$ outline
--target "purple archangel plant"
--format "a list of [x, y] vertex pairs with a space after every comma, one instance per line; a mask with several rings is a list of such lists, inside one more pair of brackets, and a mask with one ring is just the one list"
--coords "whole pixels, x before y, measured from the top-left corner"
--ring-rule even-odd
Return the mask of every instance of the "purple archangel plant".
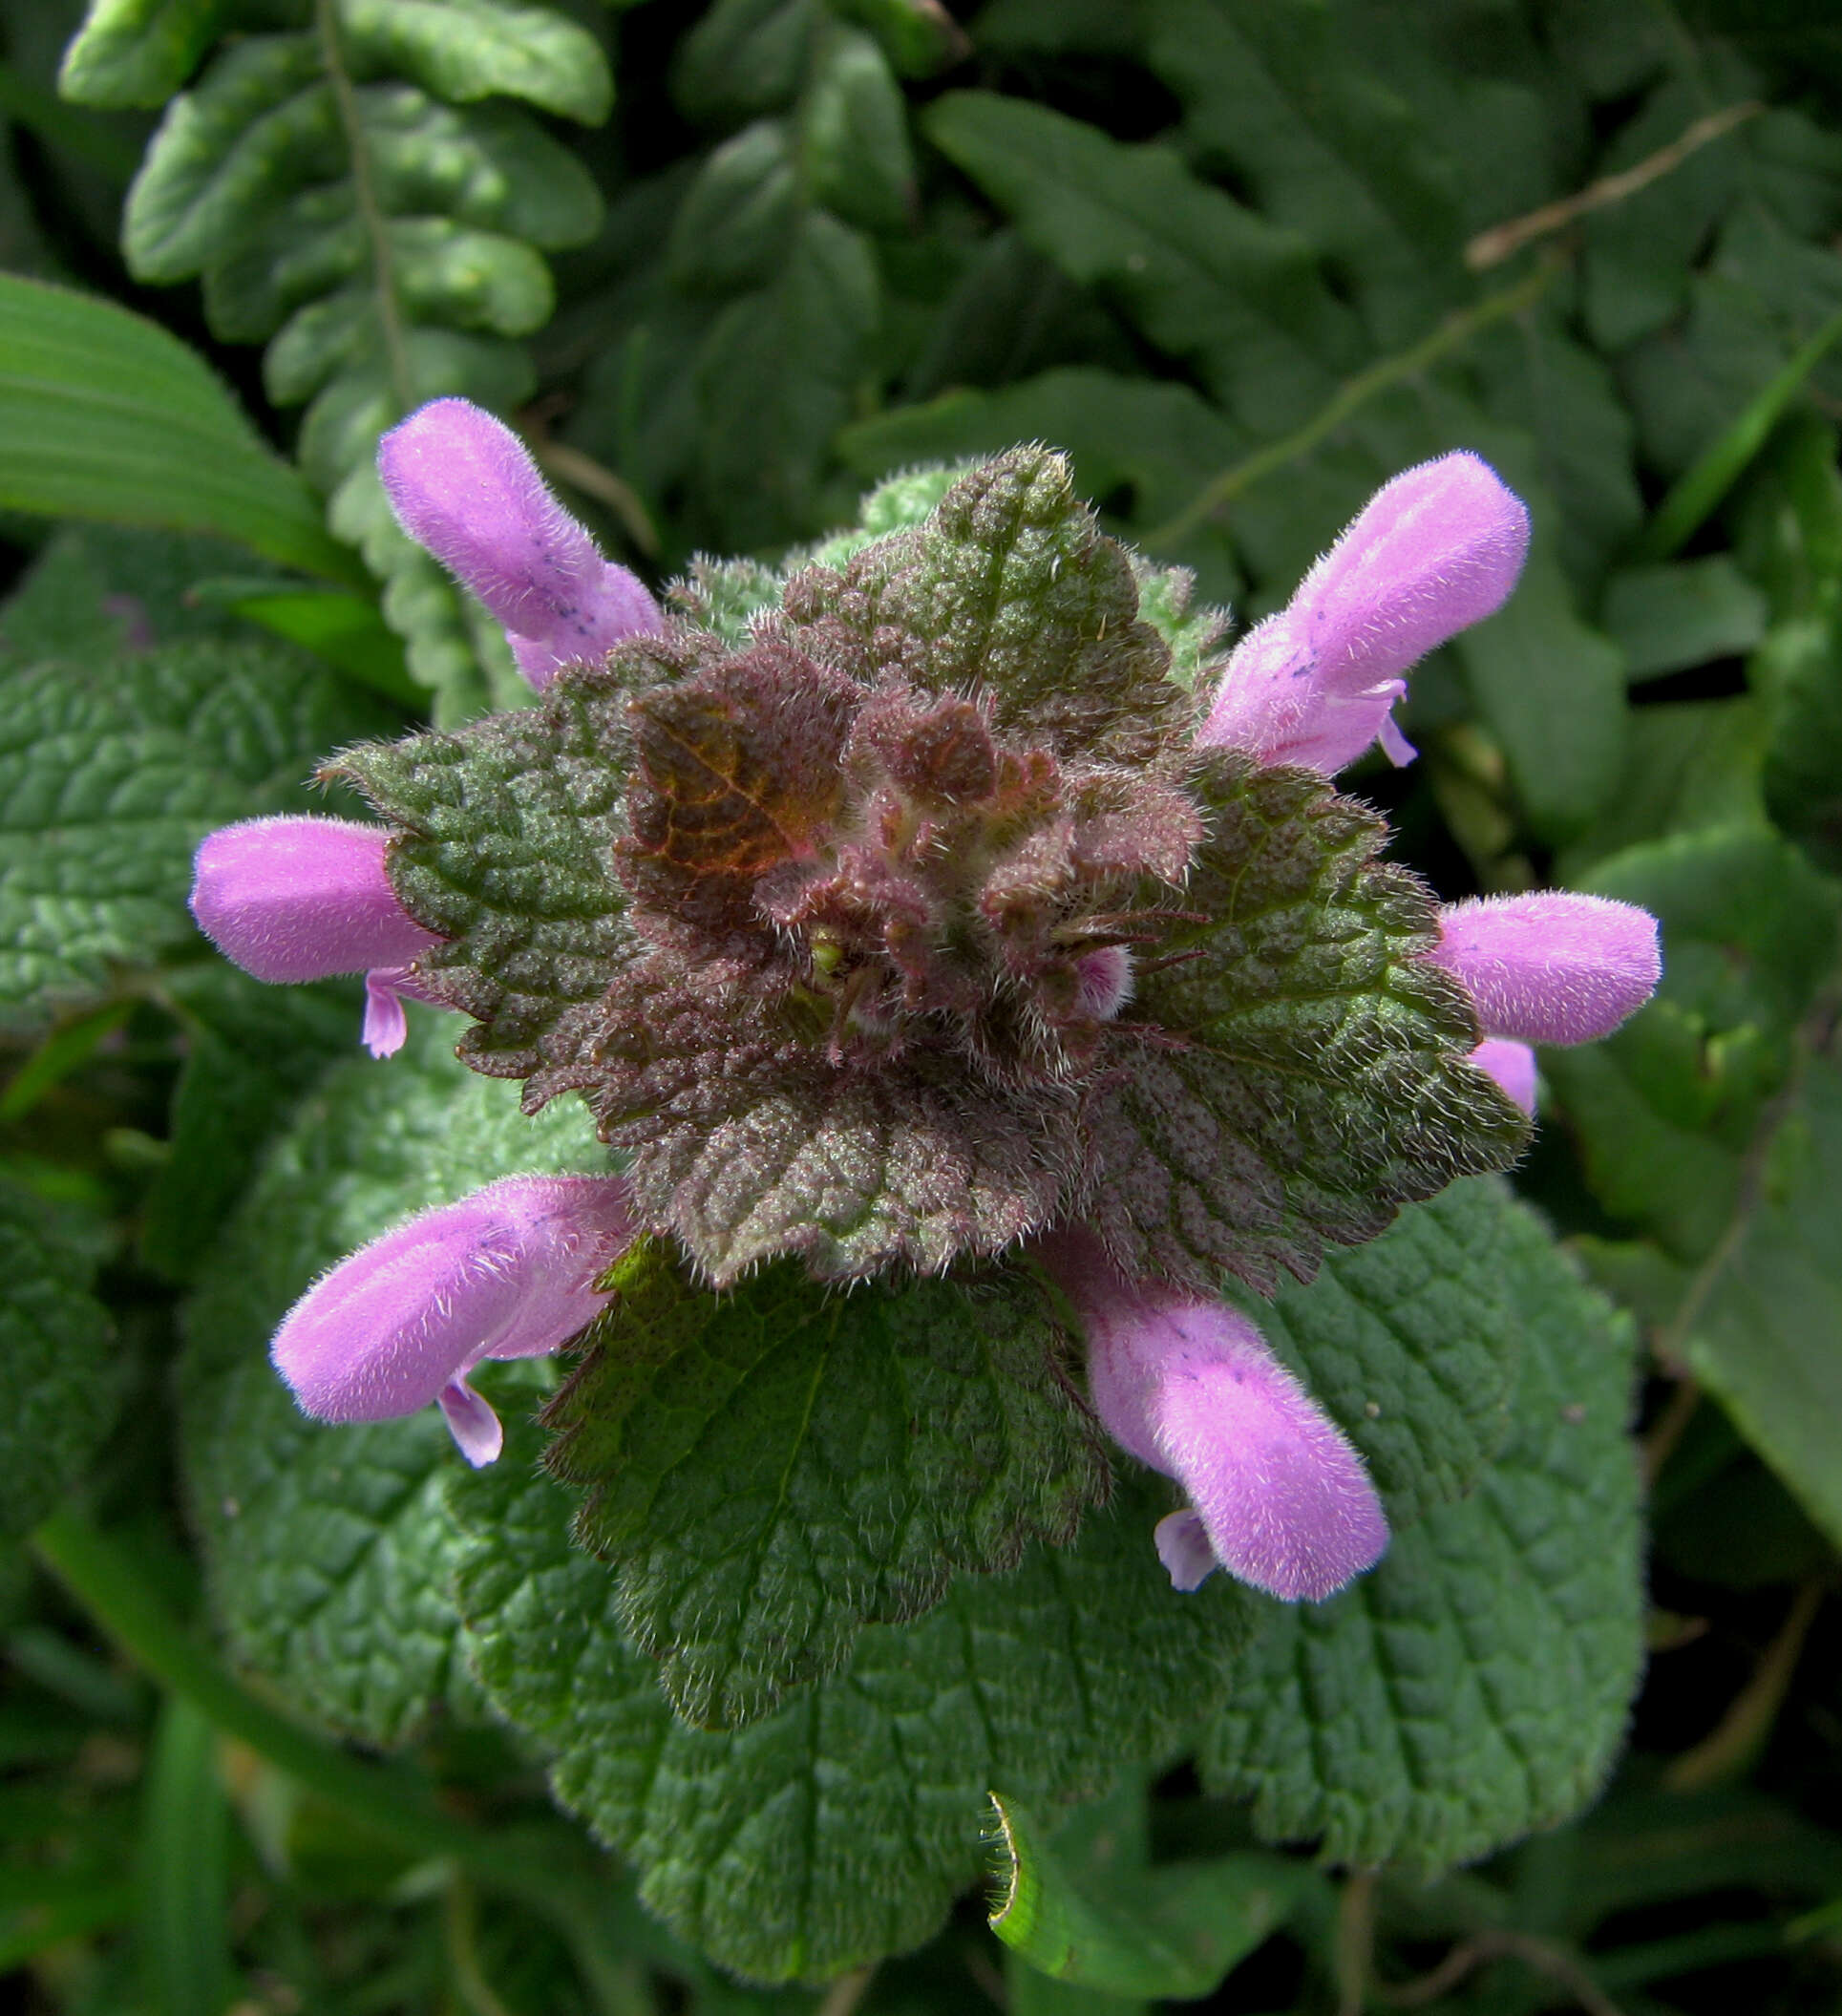
[[[586, 1334], [592, 1368], [660, 1348], [627, 1318], [648, 1296], [621, 1257], [650, 1253], [700, 1307], [765, 1270], [791, 1270], [833, 1290], [920, 1295], [934, 1275], [1029, 1297], [1048, 1357], [1070, 1317], [1087, 1341], [1089, 1402], [1116, 1443], [1181, 1489], [1155, 1543], [1175, 1586], [1192, 1590], [1217, 1566], [1284, 1599], [1323, 1599], [1380, 1558], [1388, 1527], [1360, 1455], [1223, 1292], [1231, 1282], [1264, 1297], [1465, 1175], [1507, 1168], [1523, 1148], [1536, 1091], [1532, 1045], [1603, 1036], [1647, 998], [1659, 975], [1655, 923], [1632, 906], [1558, 892], [1439, 906], [1416, 877], [1382, 859], [1385, 824], [1328, 780], [1378, 740], [1397, 762], [1412, 755], [1390, 717], [1410, 664], [1511, 594], [1528, 543], [1525, 510], [1475, 456], [1449, 454], [1387, 483], [1280, 611], [1188, 690], [1139, 601], [1140, 566], [1076, 499], [1062, 456], [1024, 447], [958, 476], [924, 519], [835, 542], [769, 588], [759, 568], [702, 565], [661, 608], [557, 506], [514, 435], [463, 400], [429, 405], [384, 438], [379, 464], [397, 516], [503, 623], [540, 704], [447, 732], [346, 751], [328, 769], [367, 795], [383, 824], [265, 820], [214, 834], [201, 851], [195, 914], [227, 954], [265, 980], [367, 971], [373, 1050], [400, 1042], [403, 993], [469, 1017], [458, 1052], [477, 1072], [523, 1080], [525, 1108], [579, 1094], [623, 1172], [604, 1178], [513, 1178], [387, 1233], [312, 1287], [281, 1326], [273, 1356], [305, 1410], [328, 1421], [369, 1420], [439, 1401], [470, 1462], [497, 1455], [499, 1424], [465, 1377], [480, 1360], [543, 1353]], [[552, 1468], [577, 1481], [597, 1384], [581, 1369], [551, 1405]]]

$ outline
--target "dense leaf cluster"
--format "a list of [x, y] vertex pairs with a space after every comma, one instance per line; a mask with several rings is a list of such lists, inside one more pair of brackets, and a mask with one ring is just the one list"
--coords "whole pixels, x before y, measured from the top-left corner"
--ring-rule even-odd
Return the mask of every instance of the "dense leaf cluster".
[[[1002, 1984], [1013, 2010], [1388, 2006], [1798, 2015], [1834, 2003], [1842, 1850], [1835, 1627], [1842, 721], [1842, 59], [1826, 8], [1718, 0], [0, 0], [0, 532], [23, 577], [0, 605], [0, 1233], [6, 1409], [0, 1548], [0, 1949], [48, 2007], [773, 2011], [958, 2012]], [[738, 1223], [699, 1144], [785, 1090], [785, 1039], [834, 1086], [942, 1044], [982, 1100], [912, 1172], [925, 1204], [999, 1105], [1107, 1097], [1055, 1177], [1136, 1271], [1227, 1284], [1365, 1456], [1395, 1536], [1379, 1570], [1323, 1606], [1163, 1587], [1149, 1540], [1165, 1487], [1097, 1446], [1064, 1315], [1011, 1263], [847, 1295], [773, 1258], [718, 1300], [649, 1243], [577, 1357], [487, 1373], [511, 1454], [472, 1475], [428, 1419], [316, 1430], [272, 1378], [264, 1341], [313, 1275], [390, 1222], [512, 1172], [608, 1166], [576, 1098], [527, 1116], [497, 1075], [584, 1091], [709, 1262], [865, 1250], [861, 1194]], [[1275, 606], [1379, 479], [1454, 446], [1484, 453], [1534, 509], [1535, 552], [1512, 605], [1413, 674], [1410, 771], [1323, 783], [1173, 756], [1224, 628]], [[369, 466], [376, 433], [428, 393], [461, 391], [515, 417], [579, 511], [667, 594], [674, 636], [523, 709], [498, 634], [390, 524]], [[440, 983], [471, 1020], [427, 1014], [389, 1070], [351, 1056], [355, 988], [265, 989], [208, 960], [183, 911], [190, 848], [226, 819], [329, 806], [305, 780], [346, 747], [403, 825], [401, 889], [454, 939]], [[1452, 1072], [1470, 1024], [1414, 963], [1429, 916], [1416, 870], [1447, 896], [1560, 883], [1643, 903], [1663, 920], [1661, 994], [1607, 1045], [1544, 1054], [1541, 1125], [1514, 1180], [1446, 1178], [1511, 1148]], [[958, 597], [951, 485], [1025, 440], [1068, 452], [996, 580]], [[967, 972], [867, 961], [842, 869], [882, 906], [1009, 903]], [[728, 986], [792, 1020], [733, 1055], [672, 985], [722, 945]], [[942, 821], [952, 875], [868, 842], [871, 805]], [[1081, 958], [1126, 946], [1139, 986], [1121, 1016], [1083, 1014]], [[1163, 794], [1122, 833], [1108, 779], [1130, 769]], [[991, 960], [1033, 988], [1027, 1023], [992, 1014]], [[403, 1755], [387, 1766], [317, 1746], [300, 1718]], [[954, 1901], [996, 1869], [997, 1945]], [[465, 836], [481, 821], [521, 838], [487, 873]], [[1625, 1436], [1636, 1344], [1646, 1494]], [[999, 772], [1047, 757], [1022, 812]], [[636, 1110], [656, 1093], [683, 1102], [677, 1136]]]

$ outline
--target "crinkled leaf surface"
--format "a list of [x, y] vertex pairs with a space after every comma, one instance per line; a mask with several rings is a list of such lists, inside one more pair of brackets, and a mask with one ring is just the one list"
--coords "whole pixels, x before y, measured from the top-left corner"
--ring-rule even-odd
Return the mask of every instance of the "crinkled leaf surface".
[[338, 765], [384, 816], [408, 830], [392, 850], [391, 874], [397, 895], [413, 916], [448, 940], [422, 962], [441, 998], [477, 1019], [462, 1039], [466, 1054], [493, 1075], [536, 1077], [535, 1095], [563, 1084], [596, 1030], [595, 1012], [631, 942], [620, 920], [625, 899], [612, 869], [626, 778], [619, 764], [626, 689], [613, 678], [573, 675], [556, 682], [541, 706], [490, 717], [455, 734], [432, 733], [348, 752]]
[[592, 1351], [543, 1415], [561, 1432], [546, 1460], [554, 1474], [587, 1489], [575, 1536], [615, 1564], [620, 1616], [634, 1644], [660, 1661], [660, 1681], [677, 1712], [706, 1727], [736, 1727], [771, 1710], [787, 1687], [843, 1666], [863, 1623], [902, 1622], [933, 1606], [956, 1572], [1009, 1569], [1034, 1539], [1064, 1544], [1108, 1478], [1094, 1425], [1072, 1391], [1064, 1364], [1067, 1343], [1031, 1278], [1016, 1271], [978, 1282], [930, 1280], [828, 1293], [793, 1263], [771, 1266], [721, 1297], [692, 1286], [666, 1251], [648, 1241], [615, 1271], [616, 1298], [586, 1336]]
[[1233, 1292], [1279, 1354], [1302, 1373], [1311, 1392], [1362, 1451], [1396, 1531], [1471, 1491], [1514, 1427], [1511, 1405], [1522, 1356], [1523, 1317], [1514, 1296], [1513, 1249], [1521, 1234], [1517, 1214], [1500, 1181], [1485, 1178], [1460, 1181], [1427, 1202], [1405, 1210], [1380, 1238], [1356, 1249], [1332, 1251], [1308, 1287], [1287, 1283], [1271, 1305]]
[[327, 1427], [305, 1418], [268, 1363], [266, 1344], [281, 1316], [318, 1273], [402, 1219], [511, 1173], [605, 1168], [605, 1157], [573, 1105], [534, 1121], [520, 1114], [511, 1090], [469, 1073], [452, 1058], [453, 1021], [415, 1013], [411, 1046], [385, 1066], [360, 1057], [333, 1070], [277, 1143], [242, 1210], [202, 1269], [187, 1316], [181, 1416], [193, 1515], [204, 1545], [213, 1597], [235, 1651], [317, 1717], [374, 1742], [396, 1742], [413, 1730], [449, 1687], [455, 1616], [446, 1591], [452, 1530], [439, 1499], [439, 1474], [456, 1458], [437, 1411], [369, 1425]]
[[1203, 761], [1194, 786], [1213, 827], [1178, 902], [1201, 920], [1170, 928], [1129, 1012], [1155, 1027], [1116, 1036], [1117, 1082], [1095, 1111], [1095, 1225], [1127, 1273], [1209, 1284], [1221, 1269], [1270, 1294], [1282, 1268], [1308, 1280], [1326, 1243], [1357, 1243], [1382, 1231], [1400, 1203], [1434, 1194], [1456, 1176], [1505, 1167], [1525, 1136], [1521, 1117], [1463, 1056], [1478, 1038], [1464, 993], [1414, 957], [1435, 942], [1436, 915], [1429, 893], [1410, 876], [1373, 859], [1383, 833], [1375, 817], [1303, 769], [1260, 769], [1228, 752]]
[[1048, 449], [1027, 446], [999, 456], [958, 480], [924, 524], [861, 548], [834, 581], [822, 572], [796, 578], [788, 587], [788, 615], [796, 627], [810, 625], [823, 654], [865, 678], [892, 664], [930, 690], [989, 689], [1000, 728], [1020, 728], [1044, 746], [1103, 757], [1143, 758], [1175, 729], [1189, 702], [1169, 676], [1169, 653], [1154, 630], [1137, 620], [1137, 593], [1131, 561], [1075, 495], [1069, 460]]
[[174, 974], [167, 994], [185, 1032], [186, 1053], [173, 1099], [169, 1154], [149, 1190], [141, 1224], [140, 1252], [143, 1259], [173, 1280], [187, 1281], [217, 1237], [223, 1220], [241, 1199], [270, 1136], [331, 1062], [349, 1057], [362, 1023], [362, 994], [354, 982], [307, 987], [266, 987], [223, 963], [213, 962]]
[[113, 1423], [120, 1391], [113, 1320], [90, 1288], [108, 1240], [102, 1226], [73, 1207], [55, 1206], [10, 1179], [0, 1179], [0, 1537], [21, 1536], [48, 1515], [76, 1482]]
[[390, 730], [392, 712], [304, 653], [280, 645], [179, 643], [139, 658], [4, 668], [0, 674], [0, 1016], [27, 1021], [106, 989], [111, 965], [144, 966], [198, 938], [184, 906], [196, 844], [215, 826], [251, 815], [323, 807], [302, 786], [316, 760], [341, 740]]
[[452, 1482], [450, 1497], [469, 1536], [455, 1581], [476, 1670], [501, 1713], [555, 1752], [557, 1794], [641, 1870], [642, 1899], [720, 1963], [760, 1980], [818, 1979], [927, 1938], [984, 1864], [988, 1786], [997, 1782], [1042, 1810], [1105, 1790], [1117, 1771], [1163, 1756], [1214, 1697], [1247, 1607], [1243, 1592], [1220, 1581], [1190, 1599], [1173, 1593], [1152, 1552], [1150, 1528], [1162, 1506], [1133, 1484], [1067, 1549], [1036, 1548], [1008, 1575], [959, 1577], [938, 1607], [917, 1623], [865, 1628], [848, 1670], [799, 1692], [770, 1716], [733, 1734], [692, 1730], [670, 1715], [650, 1663], [629, 1645], [606, 1570], [569, 1544], [567, 1495], [528, 1472], [529, 1442], [514, 1438], [505, 1461]]
[[1620, 1738], [1642, 1655], [1638, 1475], [1625, 1429], [1631, 1379], [1631, 1323], [1579, 1280], [1533, 1217], [1516, 1207], [1502, 1260], [1506, 1294], [1523, 1316], [1524, 1348], [1509, 1442], [1468, 1498], [1436, 1508], [1393, 1540], [1380, 1566], [1328, 1603], [1273, 1609], [1237, 1665], [1226, 1708], [1216, 1717], [1201, 1751], [1205, 1781], [1224, 1793], [1253, 1797], [1255, 1827], [1268, 1840], [1317, 1840], [1325, 1858], [1432, 1873], [1569, 1816], [1599, 1785]]

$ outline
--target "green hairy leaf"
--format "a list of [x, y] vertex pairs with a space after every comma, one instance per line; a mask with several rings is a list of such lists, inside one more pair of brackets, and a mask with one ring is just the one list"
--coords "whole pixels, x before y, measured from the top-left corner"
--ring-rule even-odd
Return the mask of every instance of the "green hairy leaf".
[[600, 224], [600, 197], [582, 164], [507, 98], [592, 124], [607, 117], [612, 86], [603, 52], [588, 32], [551, 10], [472, 0], [342, 0], [299, 32], [246, 35], [226, 45], [168, 110], [129, 196], [122, 239], [130, 268], [144, 282], [203, 279], [207, 316], [221, 338], [267, 341], [265, 387], [278, 405], [307, 404], [300, 447], [305, 474], [328, 499], [329, 525], [385, 583], [383, 616], [407, 640], [410, 672], [434, 694], [438, 716], [458, 721], [519, 689], [504, 649], [439, 569], [396, 528], [371, 465], [378, 434], [426, 398], [457, 393], [502, 411], [527, 397], [535, 382], [519, 339], [548, 321], [555, 296], [543, 251], [582, 243]]
[[1637, 1470], [1624, 1432], [1631, 1376], [1631, 1323], [1577, 1280], [1534, 1218], [1513, 1207], [1500, 1263], [1506, 1296], [1523, 1320], [1523, 1348], [1507, 1442], [1470, 1497], [1436, 1508], [1393, 1540], [1380, 1566], [1326, 1603], [1283, 1609], [1260, 1601], [1266, 1622], [1237, 1663], [1225, 1706], [1211, 1724], [1200, 1757], [1207, 1783], [1253, 1801], [1254, 1826], [1266, 1840], [1316, 1840], [1325, 1859], [1433, 1873], [1570, 1815], [1599, 1786], [1620, 1737], [1641, 1652]]
[[1432, 1194], [1454, 1177], [1500, 1167], [1523, 1132], [1519, 1115], [1462, 1057], [1472, 1042], [1471, 1007], [1461, 990], [1413, 958], [1437, 932], [1430, 899], [1414, 880], [1373, 860], [1382, 832], [1364, 808], [1335, 795], [1318, 774], [1283, 767], [1261, 771], [1236, 754], [1213, 753], [1200, 765], [1194, 785], [1213, 822], [1181, 900], [1205, 922], [1178, 924], [1165, 942], [1177, 962], [1148, 976], [1137, 997], [1155, 1028], [1186, 1032], [1180, 1046], [1123, 1034], [1112, 1040], [1121, 1070], [1117, 1091], [1096, 1108], [1093, 1123], [1100, 1174], [1093, 1221], [1129, 1274], [1211, 1283], [1222, 1269], [1270, 1294], [1282, 1268], [1308, 1280], [1325, 1243], [1356, 1243], [1384, 1230], [1398, 1203]]
[[93, 999], [108, 989], [112, 966], [144, 966], [198, 942], [185, 904], [196, 845], [212, 827], [253, 815], [314, 807], [301, 784], [320, 752], [354, 735], [390, 731], [392, 713], [307, 656], [281, 646], [197, 642], [137, 657], [0, 668], [5, 731], [0, 739], [0, 1018], [33, 1024], [60, 1006]]
[[660, 1683], [677, 1713], [705, 1727], [737, 1727], [772, 1710], [787, 1687], [832, 1672], [848, 1661], [861, 1624], [912, 1619], [942, 1599], [955, 1572], [1010, 1569], [1033, 1539], [1065, 1545], [1108, 1477], [1093, 1426], [1068, 1385], [1067, 1346], [1027, 1275], [828, 1292], [784, 1263], [719, 1298], [694, 1288], [656, 1247], [642, 1246], [613, 1273], [615, 1300], [583, 1338], [591, 1352], [544, 1412], [557, 1436], [546, 1460], [555, 1475], [587, 1489], [574, 1537], [615, 1564], [621, 1618], [634, 1645], [660, 1660]]
[[413, 1213], [453, 1200], [509, 1173], [604, 1169], [606, 1160], [573, 1106], [534, 1122], [519, 1114], [511, 1092], [464, 1071], [452, 1057], [453, 1028], [442, 1017], [417, 1015], [411, 1045], [385, 1069], [363, 1057], [338, 1065], [274, 1147], [236, 1218], [201, 1270], [187, 1318], [180, 1406], [193, 1517], [203, 1543], [212, 1597], [235, 1651], [313, 1716], [375, 1743], [404, 1741], [459, 1680], [454, 1662], [454, 1614], [446, 1587], [454, 1536], [441, 1501], [441, 1474], [457, 1459], [434, 1409], [404, 1420], [332, 1429], [306, 1419], [267, 1361], [266, 1341], [290, 1305], [328, 1264]]
[[1010, 1575], [962, 1577], [924, 1620], [864, 1629], [850, 1666], [734, 1734], [698, 1730], [675, 1720], [659, 1692], [652, 1663], [629, 1648], [606, 1570], [570, 1546], [566, 1497], [529, 1471], [530, 1441], [514, 1439], [498, 1466], [452, 1480], [451, 1502], [467, 1534], [456, 1584], [476, 1669], [497, 1709], [553, 1753], [556, 1794], [641, 1871], [641, 1899], [720, 1963], [758, 1980], [818, 1979], [926, 1938], [984, 1864], [988, 1787], [997, 1783], [1040, 1810], [1103, 1791], [1117, 1772], [1162, 1755], [1212, 1696], [1220, 1662], [1240, 1631], [1244, 1594], [1220, 1583], [1186, 1599], [1169, 1589], [1151, 1558], [1148, 1496], [1133, 1485], [1067, 1549], [1033, 1549]]
[[20, 1537], [46, 1517], [83, 1475], [114, 1421], [122, 1390], [113, 1318], [92, 1292], [96, 1268], [108, 1246], [107, 1230], [74, 1207], [53, 1205], [10, 1178], [0, 1178], [0, 1270], [7, 1287], [0, 1308], [0, 1537]]

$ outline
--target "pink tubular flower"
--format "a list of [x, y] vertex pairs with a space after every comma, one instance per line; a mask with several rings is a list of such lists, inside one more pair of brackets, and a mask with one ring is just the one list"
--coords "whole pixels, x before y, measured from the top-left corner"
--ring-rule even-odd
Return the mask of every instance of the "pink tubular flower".
[[1504, 1093], [1527, 1114], [1534, 1116], [1536, 1104], [1536, 1063], [1534, 1050], [1526, 1044], [1508, 1039], [1487, 1038], [1471, 1054], [1471, 1062], [1493, 1080]]
[[414, 992], [410, 965], [441, 940], [410, 918], [392, 892], [384, 864], [390, 835], [384, 828], [325, 817], [281, 816], [244, 821], [211, 833], [198, 850], [190, 906], [198, 924], [228, 959], [265, 983], [299, 983], [354, 971], [368, 974], [368, 1005], [363, 1038], [376, 1056], [389, 1055], [401, 1046], [406, 1029], [399, 994]]
[[552, 496], [528, 451], [516, 434], [494, 416], [463, 398], [446, 397], [426, 404], [382, 436], [377, 468], [398, 522], [481, 601], [504, 627], [520, 669], [541, 690], [564, 665], [599, 662], [620, 640], [662, 628], [662, 612], [643, 584], [628, 570], [603, 559], [590, 535]]
[[1323, 1600], [1376, 1562], [1387, 1544], [1387, 1528], [1377, 1494], [1356, 1451], [1274, 1355], [1252, 1324], [1225, 1305], [1198, 1302], [1152, 1283], [1131, 1284], [1112, 1269], [1090, 1237], [1066, 1231], [1039, 1243], [1039, 1255], [1083, 1319], [1088, 1337], [1090, 1396], [1104, 1426], [1130, 1454], [1182, 1484], [1191, 1505], [1159, 1522], [1154, 1542], [1175, 1588], [1194, 1590], [1217, 1565], [1284, 1601]]
[[1518, 579], [1529, 541], [1528, 511], [1483, 460], [1460, 451], [1408, 470], [1386, 484], [1308, 574], [1285, 608], [1250, 631], [1229, 658], [1198, 741], [1247, 749], [1265, 764], [1295, 763], [1333, 774], [1357, 759], [1378, 737], [1395, 764], [1414, 754], [1391, 718], [1392, 704], [1407, 692], [1403, 673], [1430, 649], [1501, 607]]
[[1486, 1035], [1527, 1043], [1579, 1044], [1607, 1035], [1651, 997], [1661, 974], [1657, 920], [1635, 905], [1580, 893], [1554, 891], [1510, 897], [1476, 899], [1448, 907], [1442, 914], [1442, 941], [1426, 958], [1458, 978], [1471, 995]]
[[375, 1421], [438, 1403], [463, 1456], [476, 1467], [495, 1461], [503, 1443], [500, 1424], [491, 1406], [467, 1384], [466, 1373], [483, 1359], [539, 1355], [551, 1351], [586, 1325], [605, 1303], [593, 1284], [635, 1236], [625, 1180], [611, 1177], [514, 1177], [495, 1182], [457, 1202], [424, 1213], [368, 1244], [322, 1278], [289, 1311], [272, 1342], [271, 1359], [307, 1414], [331, 1422]]

